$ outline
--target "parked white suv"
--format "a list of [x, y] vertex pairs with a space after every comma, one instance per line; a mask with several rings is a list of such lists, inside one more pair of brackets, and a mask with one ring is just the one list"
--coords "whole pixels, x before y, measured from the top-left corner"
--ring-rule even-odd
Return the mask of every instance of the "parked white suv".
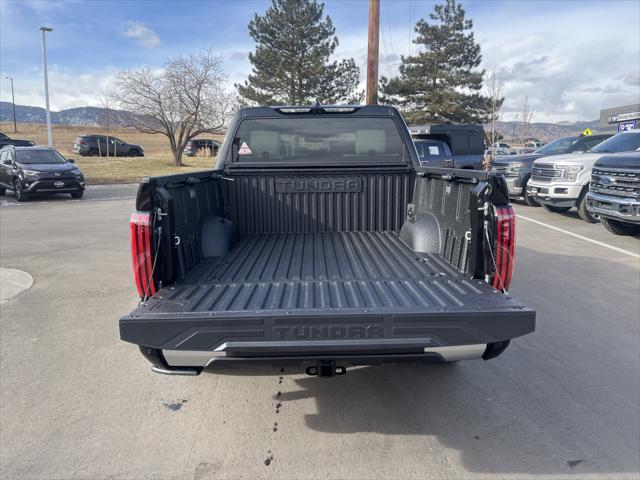
[[599, 144], [585, 153], [561, 155], [550, 157], [543, 157], [535, 161], [533, 165], [531, 178], [527, 185], [527, 193], [532, 196], [548, 210], [554, 212], [566, 212], [575, 206], [578, 210], [579, 217], [588, 222], [593, 223], [598, 221], [598, 217], [587, 210], [586, 201], [586, 195], [589, 189], [592, 169], [596, 161], [606, 154], [640, 150], [640, 130], [634, 130], [620, 133]]

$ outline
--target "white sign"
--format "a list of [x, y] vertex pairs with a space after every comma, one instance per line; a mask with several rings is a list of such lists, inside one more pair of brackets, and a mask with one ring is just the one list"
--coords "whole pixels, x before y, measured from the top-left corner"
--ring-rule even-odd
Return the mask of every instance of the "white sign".
[[238, 152], [239, 155], [251, 155], [252, 153], [251, 149], [249, 147], [246, 142], [243, 142]]
[[629, 120], [640, 119], [640, 112], [631, 112], [627, 113], [624, 113], [616, 115], [613, 115], [609, 117], [609, 123], [614, 123]]
[[440, 154], [438, 146], [429, 146], [429, 154], [432, 155], [436, 155], [436, 156]]

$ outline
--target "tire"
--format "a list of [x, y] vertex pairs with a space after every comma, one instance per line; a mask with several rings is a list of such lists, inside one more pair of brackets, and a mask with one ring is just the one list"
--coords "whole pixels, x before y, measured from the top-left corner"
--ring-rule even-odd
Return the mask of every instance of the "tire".
[[2, 187], [0, 187], [0, 196], [4, 196], [6, 192], [6, 188]]
[[535, 198], [527, 193], [527, 187], [529, 180], [527, 180], [523, 186], [523, 194], [524, 202], [527, 206], [536, 207], [540, 207], [541, 205]]
[[26, 194], [23, 192], [22, 187], [22, 183], [19, 179], [15, 179], [14, 182], [14, 191], [16, 199], [19, 202], [24, 202], [26, 199]]
[[83, 197], [84, 191], [82, 190], [80, 191], [74, 192], [70, 194], [73, 199], [80, 199]]
[[137, 149], [133, 149], [132, 151], [131, 149], [128, 155], [130, 157], [141, 157], [142, 155], [142, 153]]
[[97, 156], [99, 155], [99, 151], [96, 149], [90, 149], [88, 152], [88, 156], [92, 157]]
[[573, 207], [562, 207], [544, 204], [542, 204], [542, 207], [546, 210], [550, 212], [557, 213], [564, 213], [569, 211]]
[[596, 223], [600, 221], [598, 217], [589, 212], [586, 205], [586, 195], [588, 190], [585, 190], [581, 195], [578, 201], [577, 209], [579, 217], [588, 223]]
[[629, 235], [640, 235], [640, 225], [627, 223], [616, 220], [605, 218], [601, 218], [601, 222], [606, 230], [616, 235], [626, 236]]

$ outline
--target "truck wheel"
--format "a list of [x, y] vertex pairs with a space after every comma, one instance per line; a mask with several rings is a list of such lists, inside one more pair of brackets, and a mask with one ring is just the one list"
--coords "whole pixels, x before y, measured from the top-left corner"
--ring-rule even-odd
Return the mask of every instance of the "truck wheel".
[[564, 213], [569, 211], [573, 207], [562, 207], [544, 204], [542, 204], [542, 207], [546, 210], [550, 212], [557, 213]]
[[605, 229], [612, 233], [616, 235], [640, 235], [640, 225], [636, 224], [632, 224], [611, 219], [605, 218], [601, 218], [601, 221]]
[[19, 179], [15, 179], [17, 180], [14, 180], [14, 190], [16, 199], [18, 202], [22, 202], [26, 200], [26, 196], [22, 188], [22, 183]]
[[133, 157], [138, 157], [142, 156], [141, 152], [137, 149], [131, 149], [128, 156]]
[[528, 184], [528, 180], [526, 181], [523, 187], [523, 191], [524, 195], [523, 196], [525, 204], [529, 206], [536, 207], [540, 207], [540, 203], [533, 196], [528, 194], [527, 189]]
[[84, 191], [83, 190], [79, 190], [81, 191], [74, 192], [70, 194], [73, 199], [81, 199], [83, 196]]
[[597, 223], [599, 220], [599, 218], [588, 211], [586, 204], [586, 195], [587, 191], [584, 191], [578, 201], [577, 210], [579, 215], [585, 222], [590, 223]]
[[92, 156], [97, 156], [99, 155], [99, 151], [96, 149], [90, 149], [88, 152], [88, 156], [94, 157]]

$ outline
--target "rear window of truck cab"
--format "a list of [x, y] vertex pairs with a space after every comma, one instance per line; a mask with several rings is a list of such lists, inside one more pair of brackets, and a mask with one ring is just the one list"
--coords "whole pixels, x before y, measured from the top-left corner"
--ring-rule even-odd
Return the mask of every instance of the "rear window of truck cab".
[[315, 116], [304, 117], [246, 119], [241, 122], [233, 140], [232, 155], [232, 162], [249, 163], [307, 163], [318, 164], [355, 163], [359, 162], [402, 163], [410, 162], [408, 151], [392, 118]]

